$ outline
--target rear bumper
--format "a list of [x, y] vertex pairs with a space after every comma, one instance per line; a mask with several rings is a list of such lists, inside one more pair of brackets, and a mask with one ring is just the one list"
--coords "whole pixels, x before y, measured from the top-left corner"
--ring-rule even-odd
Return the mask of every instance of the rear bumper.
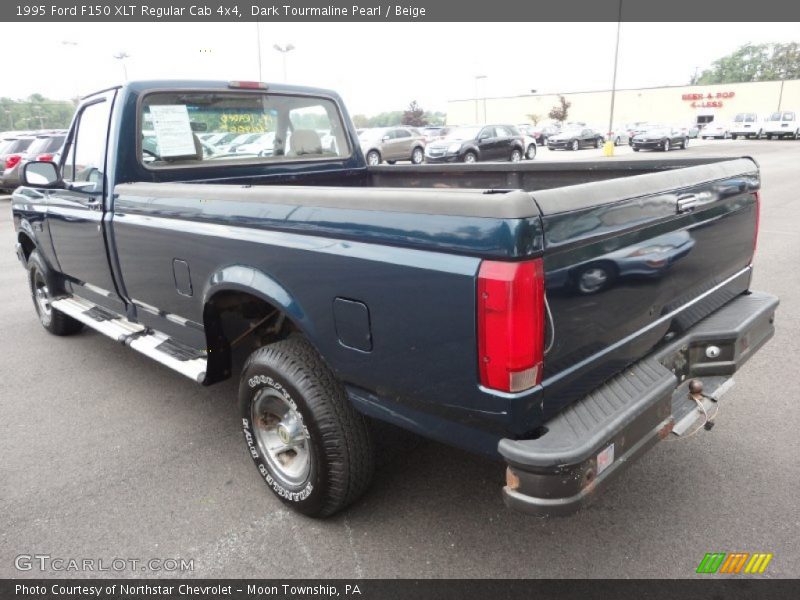
[[[702, 379], [705, 396], [715, 399], [731, 386], [730, 376], [773, 336], [774, 316], [779, 300], [771, 295], [755, 292], [734, 299], [664, 347], [644, 358], [546, 423], [544, 433], [537, 439], [522, 440], [502, 439], [497, 448], [508, 464], [507, 486], [503, 489], [504, 500], [509, 507], [532, 514], [562, 515], [573, 512], [592, 499], [615, 476], [660, 440], [672, 435], [677, 422], [685, 434], [685, 424], [702, 415], [688, 393], [689, 380]], [[705, 352], [710, 345], [719, 348], [719, 355], [710, 359]]]

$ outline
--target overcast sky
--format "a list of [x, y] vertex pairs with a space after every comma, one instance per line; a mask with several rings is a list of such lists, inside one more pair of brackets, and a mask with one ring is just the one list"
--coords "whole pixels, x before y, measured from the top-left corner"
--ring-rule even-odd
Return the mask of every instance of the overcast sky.
[[[541, 93], [607, 89], [611, 85], [616, 23], [269, 23], [260, 24], [262, 81], [283, 81], [282, 58], [272, 45], [291, 43], [297, 48], [287, 55], [288, 82], [334, 89], [341, 93], [351, 112], [370, 114], [403, 108], [414, 98], [427, 110], [446, 110], [447, 100], [475, 97], [475, 75], [487, 75], [479, 81], [478, 96], [517, 95], [536, 89]], [[259, 79], [256, 23], [3, 24], [0, 36], [7, 51], [0, 77], [0, 96], [23, 98], [36, 91], [52, 98], [67, 98], [118, 83], [123, 77], [122, 64], [111, 56], [124, 50], [129, 79], [162, 78]], [[702, 69], [744, 43], [800, 41], [800, 28], [797, 23], [731, 23], [709, 24], [622, 23], [618, 88], [685, 84], [696, 68]]]

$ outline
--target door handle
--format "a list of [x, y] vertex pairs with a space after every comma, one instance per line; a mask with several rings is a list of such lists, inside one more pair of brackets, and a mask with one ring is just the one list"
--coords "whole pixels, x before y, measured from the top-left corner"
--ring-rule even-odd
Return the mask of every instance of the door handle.
[[677, 201], [677, 210], [678, 214], [688, 212], [696, 208], [699, 202], [698, 197], [694, 194], [687, 194], [689, 195], [680, 196]]

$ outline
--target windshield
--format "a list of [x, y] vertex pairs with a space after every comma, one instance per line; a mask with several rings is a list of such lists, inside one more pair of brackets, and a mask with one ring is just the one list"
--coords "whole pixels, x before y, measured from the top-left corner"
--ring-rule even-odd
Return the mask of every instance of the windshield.
[[[160, 167], [178, 164], [182, 167], [210, 166], [228, 161], [248, 162], [331, 159], [350, 155], [347, 133], [337, 107], [330, 99], [316, 97], [229, 91], [189, 92], [170, 91], [152, 93], [146, 96], [142, 105], [140, 122], [141, 160], [147, 166]], [[324, 136], [319, 131], [332, 133]]]
[[773, 121], [777, 121], [781, 120], [781, 114], [783, 113], [777, 112], [770, 114], [769, 120]]
[[670, 135], [670, 130], [663, 128], [655, 128], [647, 131], [644, 135], [651, 136], [665, 136]]
[[463, 140], [472, 139], [476, 137], [481, 129], [481, 127], [462, 127], [456, 128], [447, 134], [446, 139], [451, 140]]

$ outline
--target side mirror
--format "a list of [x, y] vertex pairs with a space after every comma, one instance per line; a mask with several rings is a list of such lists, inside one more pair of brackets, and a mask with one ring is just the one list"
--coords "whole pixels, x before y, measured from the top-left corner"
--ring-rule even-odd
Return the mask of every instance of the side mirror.
[[57, 167], [54, 163], [45, 161], [33, 161], [26, 164], [23, 169], [22, 180], [23, 185], [38, 187], [50, 188], [59, 187], [61, 182]]
[[391, 139], [390, 138], [387, 134], [385, 137], [384, 135], [381, 139], [382, 142], [387, 142]]

